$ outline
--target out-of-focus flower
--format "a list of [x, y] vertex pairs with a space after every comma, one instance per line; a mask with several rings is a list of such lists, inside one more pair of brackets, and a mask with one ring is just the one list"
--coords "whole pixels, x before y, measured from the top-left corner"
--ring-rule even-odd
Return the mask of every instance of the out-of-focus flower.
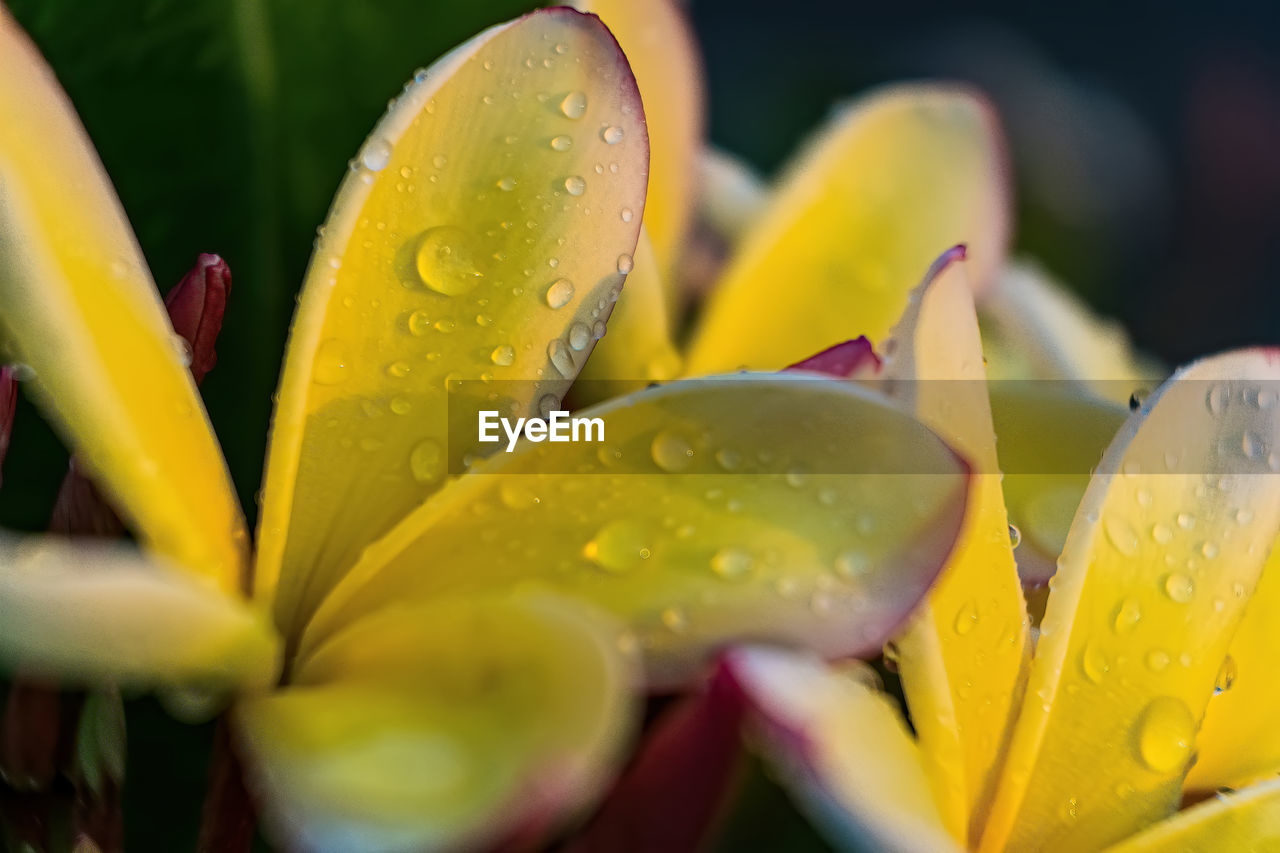
[[[223, 308], [224, 267], [204, 262], [170, 298], [171, 326], [107, 179], [53, 75], [7, 15], [0, 17], [0, 145], [5, 193], [0, 208], [0, 322], [14, 357], [31, 367], [33, 394], [143, 547], [141, 551], [51, 539], [7, 539], [0, 551], [0, 659], [19, 670], [74, 681], [159, 689], [175, 709], [205, 714], [234, 696], [231, 716], [260, 804], [277, 837], [306, 849], [422, 849], [529, 840], [595, 799], [627, 739], [635, 689], [687, 685], [721, 645], [744, 636], [810, 647], [832, 657], [873, 652], [926, 592], [955, 540], [967, 500], [968, 468], [935, 434], [885, 399], [847, 382], [775, 373], [705, 379], [626, 396], [588, 413], [604, 420], [608, 444], [531, 444], [482, 460], [473, 433], [479, 409], [520, 417], [554, 410], [602, 333], [624, 277], [647, 262], [639, 222], [665, 220], [645, 212], [649, 143], [634, 80], [617, 45], [596, 18], [557, 8], [490, 29], [415, 76], [364, 144], [334, 202], [304, 284], [280, 383], [254, 554], [191, 374], [213, 364], [206, 324]], [[668, 198], [655, 179], [650, 201]]]

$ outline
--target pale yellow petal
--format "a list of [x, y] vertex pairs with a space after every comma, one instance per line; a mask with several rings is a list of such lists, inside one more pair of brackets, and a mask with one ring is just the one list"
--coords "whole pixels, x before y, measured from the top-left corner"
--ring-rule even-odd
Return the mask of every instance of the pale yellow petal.
[[1217, 853], [1221, 851], [1253, 851], [1257, 853], [1280, 851], [1280, 780], [1271, 780], [1234, 793], [1224, 794], [1189, 808], [1108, 849], [1108, 853]]
[[239, 585], [246, 540], [243, 520], [224, 462], [185, 362], [182, 342], [174, 335], [140, 250], [103, 168], [73, 109], [50, 70], [7, 11], [0, 7], [0, 254], [0, 328], [7, 360], [23, 363], [33, 376], [27, 387], [77, 455], [78, 464], [91, 475], [147, 547], [231, 590]]
[[446, 600], [386, 610], [361, 621], [325, 645], [283, 690], [238, 704], [235, 718], [269, 827], [282, 845], [314, 851], [488, 849], [516, 835], [544, 832], [594, 802], [615, 769], [633, 724], [634, 662], [615, 647], [617, 630], [571, 602], [543, 598]]
[[[1280, 559], [1280, 549], [1273, 545], [1271, 555], [1220, 668], [1214, 697], [1210, 701], [1196, 743], [1198, 757], [1184, 786], [1190, 791], [1212, 791], [1221, 786], [1238, 786], [1280, 772], [1280, 731], [1275, 721], [1280, 706], [1280, 678], [1276, 677], [1280, 662]], [[1241, 513], [1250, 513], [1250, 508], [1242, 508]]]
[[578, 404], [598, 402], [643, 388], [652, 382], [672, 379], [680, 373], [681, 357], [673, 342], [662, 283], [654, 253], [643, 231], [634, 258], [635, 266], [622, 290], [613, 314], [609, 318], [607, 331], [584, 366], [573, 388], [573, 395]]
[[573, 0], [572, 5], [583, 11], [597, 13], [618, 40], [636, 79], [643, 102], [651, 149], [650, 181], [645, 208], [645, 225], [651, 236], [661, 277], [669, 277], [679, 256], [689, 223], [690, 204], [695, 185], [697, 159], [703, 134], [704, 89], [698, 49], [682, 8], [676, 0]]
[[265, 689], [274, 683], [279, 664], [280, 642], [266, 619], [235, 595], [225, 593], [208, 581], [157, 563], [124, 546], [106, 546], [99, 542], [48, 537], [19, 538], [6, 536], [0, 540], [0, 664], [9, 670], [81, 685], [110, 682], [129, 687], [178, 687], [210, 692]]
[[957, 250], [939, 260], [937, 278], [926, 278], [892, 333], [882, 374], [891, 393], [965, 457], [976, 472], [964, 530], [936, 586], [914, 615], [907, 631], [895, 639], [902, 683], [928, 771], [948, 828], [960, 845], [979, 832], [1011, 730], [1012, 717], [1023, 688], [1030, 649], [1027, 619], [1008, 528], [976, 314], [961, 253]]
[[863, 335], [880, 345], [906, 306], [908, 295], [937, 255], [954, 244], [969, 244], [973, 284], [983, 286], [1001, 264], [1007, 235], [1008, 205], [1000, 133], [988, 104], [967, 91], [940, 86], [924, 85], [879, 90], [842, 111], [784, 176], [766, 212], [756, 219], [707, 305], [690, 346], [688, 370], [695, 374], [742, 367], [776, 369], [830, 345]]
[[847, 673], [832, 669], [811, 655], [763, 647], [732, 648], [722, 662], [731, 679], [744, 691], [761, 719], [755, 743], [770, 758], [813, 819], [839, 849], [938, 852], [963, 850], [952, 840], [934, 801], [923, 755], [893, 702], [859, 679], [859, 670]]
[[594, 346], [596, 325], [606, 321], [637, 240], [643, 209], [648, 157], [643, 115], [630, 72], [612, 37], [597, 19], [563, 8], [540, 11], [481, 34], [418, 75], [374, 129], [338, 193], [306, 279], [286, 358], [269, 452], [259, 539], [258, 593], [267, 597], [279, 583], [276, 613], [281, 625], [298, 625], [365, 546], [434, 492], [476, 447], [448, 428], [455, 422], [471, 424], [480, 407], [527, 414], [562, 394]]
[[1179, 371], [1123, 427], [1099, 465], [1072, 524], [1045, 614], [1024, 702], [981, 849], [1090, 849], [1120, 840], [1175, 811], [1193, 751], [1195, 737], [1230, 642], [1280, 524], [1280, 481], [1267, 462], [1280, 437], [1280, 411], [1257, 403], [1259, 390], [1280, 379], [1280, 359], [1275, 351], [1250, 350], [1205, 359]]
[[600, 419], [605, 441], [522, 443], [511, 453], [499, 453], [448, 487], [371, 548], [324, 605], [303, 638], [303, 651], [353, 618], [395, 601], [529, 585], [550, 587], [594, 603], [619, 617], [640, 639], [651, 685], [680, 685], [701, 671], [711, 653], [726, 642], [748, 636], [804, 644], [832, 656], [874, 652], [923, 595], [954, 541], [964, 509], [968, 468], [934, 435], [878, 395], [846, 382], [793, 375], [745, 375], [679, 382], [631, 395], [579, 414]]
[[993, 354], [1000, 353], [1002, 357], [992, 359], [991, 374], [995, 379], [1026, 378], [1077, 381], [1099, 397], [1123, 404], [1134, 391], [1154, 385], [1166, 372], [1136, 352], [1123, 328], [1117, 322], [1097, 316], [1079, 296], [1075, 296], [1034, 264], [1014, 262], [999, 274], [997, 282], [982, 302], [984, 332], [993, 342]]

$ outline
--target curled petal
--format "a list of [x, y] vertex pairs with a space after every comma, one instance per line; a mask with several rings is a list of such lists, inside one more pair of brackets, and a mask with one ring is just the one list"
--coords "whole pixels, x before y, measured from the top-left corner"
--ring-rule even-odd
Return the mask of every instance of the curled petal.
[[644, 117], [634, 79], [615, 40], [596, 17], [553, 7], [487, 30], [414, 78], [372, 132], [339, 190], [307, 274], [285, 359], [265, 476], [256, 580], [258, 598], [272, 597], [280, 624], [298, 627], [363, 549], [462, 469], [476, 446], [450, 439], [450, 424], [473, 423], [478, 409], [499, 407], [525, 416], [538, 411], [542, 399], [560, 399], [590, 353], [632, 262], [644, 209], [649, 156]]
[[1098, 466], [1073, 521], [1045, 613], [1024, 702], [982, 842], [983, 851], [1031, 845], [1095, 848], [1118, 841], [1176, 810], [1199, 727], [1235, 631], [1258, 580], [1280, 522], [1280, 481], [1267, 461], [1280, 439], [1280, 407], [1274, 405], [1280, 358], [1275, 350], [1246, 350], [1201, 360], [1175, 373], [1122, 428]]
[[847, 382], [794, 374], [744, 374], [678, 382], [618, 399], [579, 416], [599, 418], [605, 441], [525, 443], [490, 457], [432, 499], [369, 549], [320, 610], [304, 636], [303, 649], [357, 616], [394, 601], [523, 585], [545, 585], [599, 605], [635, 631], [645, 652], [650, 685], [679, 686], [701, 671], [717, 647], [745, 636], [804, 644], [833, 656], [875, 652], [923, 595], [952, 546], [964, 509], [969, 469], [936, 435], [874, 393]]
[[818, 373], [837, 378], [847, 379], [872, 376], [879, 372], [882, 365], [882, 361], [867, 338], [863, 336], [855, 339], [839, 343], [801, 361], [787, 367], [786, 370]]
[[1158, 823], [1117, 845], [1107, 848], [1107, 853], [1179, 853], [1183, 851], [1244, 850], [1269, 850], [1280, 846], [1280, 780], [1271, 780], [1234, 792], [1223, 792], [1215, 797], [1184, 810], [1173, 817]]
[[722, 664], [727, 677], [745, 694], [757, 717], [759, 746], [770, 758], [813, 819], [840, 849], [878, 849], [900, 851], [961, 851], [952, 839], [935, 804], [920, 750], [893, 702], [857, 677], [858, 671], [842, 672], [829, 668], [811, 655], [762, 647], [743, 647], [727, 651]]
[[614, 769], [633, 723], [634, 662], [615, 646], [617, 629], [572, 603], [542, 596], [507, 599], [447, 599], [385, 610], [353, 625], [319, 649], [284, 689], [237, 704], [235, 717], [255, 787], [270, 827], [281, 843], [315, 851], [405, 851], [483, 849], [517, 837], [530, 841], [595, 801]]
[[816, 347], [864, 335], [879, 347], [904, 309], [910, 292], [941, 249], [961, 242], [968, 245], [972, 282], [981, 290], [1002, 263], [1008, 228], [1008, 203], [1001, 135], [987, 102], [965, 90], [933, 84], [879, 90], [840, 113], [783, 178], [768, 208], [746, 232], [737, 253], [710, 298], [690, 345], [688, 369], [693, 375], [742, 367], [776, 369], [809, 355]]

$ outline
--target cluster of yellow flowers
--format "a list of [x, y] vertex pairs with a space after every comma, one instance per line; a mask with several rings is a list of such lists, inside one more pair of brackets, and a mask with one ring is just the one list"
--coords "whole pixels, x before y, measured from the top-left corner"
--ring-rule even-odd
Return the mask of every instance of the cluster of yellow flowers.
[[[340, 186], [305, 279], [284, 362], [253, 545], [188, 365], [106, 174], [51, 70], [0, 8], [0, 332], [31, 393], [136, 537], [138, 548], [13, 535], [0, 542], [0, 665], [73, 684], [155, 690], [190, 712], [227, 710], [265, 826], [282, 845], [315, 851], [452, 849], [534, 838], [592, 810], [626, 760], [645, 691], [698, 690], [713, 670], [750, 709], [752, 737], [834, 843], [900, 849], [1220, 849], [1280, 843], [1280, 739], [1276, 729], [1280, 567], [1263, 572], [1280, 523], [1280, 353], [1255, 349], [1212, 357], [1180, 370], [1129, 413], [1089, 388], [1093, 381], [1150, 378], [1124, 344], [1042, 277], [1008, 266], [1008, 172], [996, 118], [976, 93], [929, 83], [875, 91], [839, 113], [768, 194], [730, 160], [703, 151], [698, 60], [681, 16], [670, 1], [586, 0], [591, 13], [549, 8], [485, 31], [414, 76], [374, 128]], [[478, 409], [532, 417], [558, 408], [568, 393], [604, 423], [605, 444], [528, 444], [481, 459], [472, 433]], [[690, 260], [732, 249], [684, 341]], [[901, 677], [905, 708], [841, 659], [880, 655]], [[837, 370], [811, 353], [861, 336], [867, 356]], [[1053, 575], [1050, 595], [1024, 596], [1025, 579]], [[1052, 474], [1035, 459], [1066, 454], [1077, 468]], [[1067, 381], [987, 386], [988, 374]]]

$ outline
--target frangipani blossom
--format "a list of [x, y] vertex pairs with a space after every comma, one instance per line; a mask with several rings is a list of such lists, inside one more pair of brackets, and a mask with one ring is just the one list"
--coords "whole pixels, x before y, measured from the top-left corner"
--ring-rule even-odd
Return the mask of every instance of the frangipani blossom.
[[456, 848], [533, 838], [591, 803], [618, 765], [640, 689], [686, 685], [724, 644], [747, 638], [813, 647], [832, 657], [872, 653], [926, 593], [951, 548], [965, 512], [968, 464], [915, 418], [874, 392], [833, 379], [763, 373], [689, 381], [616, 399], [588, 413], [604, 419], [609, 445], [527, 445], [480, 461], [469, 432], [482, 406], [521, 416], [554, 409], [601, 335], [626, 273], [642, 263], [648, 150], [644, 113], [628, 65], [609, 32], [591, 15], [553, 8], [486, 31], [414, 77], [365, 142], [338, 192], [306, 279], [284, 364], [253, 548], [187, 364], [111, 186], [54, 76], [6, 13], [0, 21], [0, 321], [11, 359], [29, 366], [31, 391], [139, 541], [142, 551], [59, 539], [7, 538], [0, 554], [0, 661], [23, 673], [160, 690], [178, 708], [212, 711], [225, 701], [264, 816], [281, 842], [312, 850]]

